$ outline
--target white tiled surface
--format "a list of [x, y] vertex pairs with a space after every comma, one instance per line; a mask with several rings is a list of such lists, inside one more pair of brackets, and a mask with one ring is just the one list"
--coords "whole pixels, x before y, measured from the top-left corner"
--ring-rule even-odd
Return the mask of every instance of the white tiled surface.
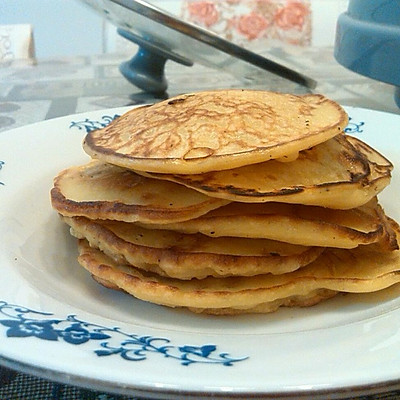
[[103, 19], [76, 0], [0, 0], [0, 25], [9, 24], [32, 24], [36, 50], [36, 57], [41, 58], [63, 55], [64, 56], [82, 54], [95, 54], [102, 51]]

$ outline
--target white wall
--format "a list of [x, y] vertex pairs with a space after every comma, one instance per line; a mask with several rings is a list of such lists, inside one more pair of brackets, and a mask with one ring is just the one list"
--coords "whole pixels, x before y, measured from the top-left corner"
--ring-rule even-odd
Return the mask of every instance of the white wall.
[[313, 34], [312, 44], [315, 46], [325, 46], [330, 44], [333, 45], [334, 43], [336, 28], [336, 22], [339, 15], [343, 12], [347, 10], [348, 0], [312, 0], [313, 10], [313, 24], [312, 28]]
[[36, 56], [39, 58], [49, 57], [55, 55], [70, 55], [93, 54], [98, 53], [103, 51], [103, 43], [104, 23], [103, 19], [86, 6], [78, 1], [64, 0], [0, 0], [0, 24], [13, 24], [28, 23], [33, 25], [34, 37], [36, 52]]
[[[103, 17], [78, 0], [0, 0], [0, 24], [29, 23], [33, 24], [36, 55], [39, 59], [53, 56], [74, 55], [88, 55], [111, 51], [118, 51], [124, 40], [118, 37], [115, 27], [104, 20]], [[313, 13], [313, 45], [320, 46], [333, 45], [337, 16], [347, 8], [348, 0], [311, 0]], [[172, 13], [179, 14], [180, 8], [180, 0], [148, 0], [152, 3]]]

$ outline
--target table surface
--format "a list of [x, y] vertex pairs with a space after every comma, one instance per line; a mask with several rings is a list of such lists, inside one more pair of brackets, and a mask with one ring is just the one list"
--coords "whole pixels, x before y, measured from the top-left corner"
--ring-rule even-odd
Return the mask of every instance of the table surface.
[[[295, 93], [305, 93], [310, 91], [299, 85], [268, 74], [251, 81], [243, 81], [224, 71], [210, 68], [197, 64], [189, 68], [170, 61], [166, 63], [166, 76], [169, 84], [168, 93], [158, 96], [145, 93], [124, 79], [117, 67], [132, 56], [128, 54], [105, 54], [100, 56], [64, 58], [44, 60], [17, 60], [0, 63], [0, 132], [37, 122], [70, 114], [153, 102], [182, 93], [217, 88], [248, 88], [284, 91]], [[317, 80], [318, 85], [314, 92], [321, 93], [343, 105], [354, 106], [400, 114], [400, 110], [396, 105], [394, 99], [394, 88], [390, 85], [372, 80], [347, 70], [335, 61], [332, 48], [277, 48], [269, 51], [268, 55], [277, 61]], [[0, 399], [100, 399], [104, 400], [119, 399], [128, 399], [128, 397], [90, 391], [60, 384], [0, 367]], [[373, 396], [357, 397], [357, 399], [400, 399], [400, 392], [389, 392]]]
[[[143, 92], [132, 85], [121, 75], [118, 69], [119, 63], [128, 59], [130, 55], [110, 54], [98, 56], [32, 61], [17, 61], [0, 63], [0, 132], [5, 130], [48, 119], [75, 113], [158, 101], [161, 98]], [[348, 105], [395, 113], [400, 113], [400, 109], [395, 104], [393, 86], [358, 75], [339, 65], [333, 57], [333, 49], [328, 48], [274, 49], [268, 54], [281, 63], [317, 80], [319, 86], [313, 91], [322, 93], [343, 105]], [[198, 64], [188, 67], [169, 61], [166, 65], [166, 76], [169, 84], [168, 93], [169, 97], [186, 92], [219, 88], [252, 88], [304, 93], [306, 88], [272, 75], [263, 76], [252, 82], [244, 82], [226, 72], [208, 68]]]

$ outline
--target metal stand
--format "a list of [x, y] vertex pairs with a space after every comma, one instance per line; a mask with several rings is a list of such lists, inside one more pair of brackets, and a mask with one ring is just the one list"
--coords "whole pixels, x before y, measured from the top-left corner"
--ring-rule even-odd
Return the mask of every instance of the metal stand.
[[123, 76], [131, 83], [146, 92], [157, 94], [164, 93], [168, 86], [164, 70], [165, 64], [168, 59], [187, 66], [192, 66], [193, 62], [191, 60], [181, 56], [150, 40], [137, 35], [129, 31], [119, 28], [117, 31], [122, 37], [139, 45], [138, 52], [131, 60], [121, 63], [119, 69]]

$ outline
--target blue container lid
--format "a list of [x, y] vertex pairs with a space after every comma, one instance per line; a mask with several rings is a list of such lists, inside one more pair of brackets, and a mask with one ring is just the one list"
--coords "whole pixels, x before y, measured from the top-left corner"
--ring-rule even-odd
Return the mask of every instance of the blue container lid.
[[394, 25], [400, 26], [400, 9], [398, 0], [381, 1], [377, 0], [354, 0], [350, 2], [348, 8], [348, 15], [355, 19], [363, 20], [372, 22], [381, 23], [388, 25]]
[[351, 70], [365, 76], [400, 87], [400, 2], [396, 0], [354, 0], [349, 3], [348, 11], [339, 17], [337, 25], [335, 49], [335, 57], [339, 63]]

